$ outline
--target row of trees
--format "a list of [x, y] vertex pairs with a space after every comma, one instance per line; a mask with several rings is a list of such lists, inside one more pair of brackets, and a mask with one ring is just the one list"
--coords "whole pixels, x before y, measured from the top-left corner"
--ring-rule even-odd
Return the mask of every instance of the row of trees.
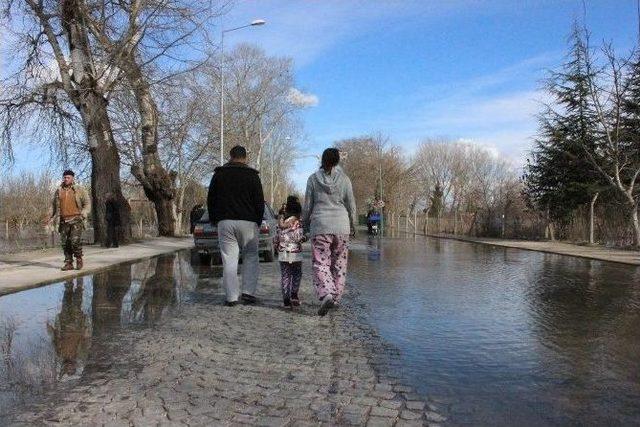
[[[4, 165], [12, 163], [13, 144], [27, 141], [46, 147], [64, 164], [90, 163], [95, 241], [104, 242], [106, 228], [104, 202], [109, 192], [120, 200], [123, 240], [129, 238], [131, 211], [123, 192], [121, 179], [130, 176], [135, 179], [154, 206], [160, 235], [174, 235], [183, 222], [182, 201], [189, 185], [201, 181], [219, 163], [219, 98], [225, 96], [225, 138], [228, 144], [239, 143], [249, 147], [255, 160], [254, 166], [261, 169], [273, 159], [278, 159], [277, 171], [286, 170], [291, 161], [288, 148], [300, 133], [295, 112], [308, 105], [308, 100], [295, 89], [291, 61], [286, 58], [275, 58], [252, 46], [240, 46], [223, 58], [216, 54], [210, 31], [213, 19], [226, 12], [228, 2], [168, 0], [134, 0], [125, 2], [108, 0], [6, 0], [2, 2], [4, 22], [15, 58], [6, 67], [0, 86], [1, 160]], [[219, 93], [221, 73], [225, 73], [227, 88], [224, 94]], [[283, 186], [283, 174], [278, 174], [279, 185]]]
[[591, 48], [588, 30], [576, 24], [571, 35], [570, 49], [565, 62], [559, 70], [549, 74], [545, 87], [552, 100], [540, 115], [540, 129], [531, 158], [527, 164], [524, 179], [527, 199], [534, 208], [545, 213], [549, 220], [561, 225], [570, 221], [575, 210], [588, 203], [590, 210], [590, 223], [589, 242], [594, 243], [594, 215], [596, 203], [610, 207], [609, 211], [622, 210], [632, 232], [632, 244], [640, 248], [640, 223], [638, 211], [640, 198], [640, 50], [636, 47], [629, 56], [620, 56], [609, 43], [597, 50]]
[[[566, 61], [558, 70], [550, 72], [544, 87], [551, 100], [539, 116], [540, 128], [523, 173], [504, 159], [481, 146], [444, 139], [429, 139], [422, 142], [413, 155], [406, 155], [381, 135], [366, 136], [338, 141], [337, 146], [348, 154], [344, 164], [352, 179], [358, 204], [363, 211], [377, 198], [383, 197], [388, 212], [402, 213], [411, 217], [418, 212], [437, 220], [439, 231], [471, 233], [504, 236], [506, 223], [511, 225], [510, 237], [543, 238], [561, 237], [596, 242], [596, 226], [600, 228], [601, 242], [640, 247], [640, 51], [637, 47], [627, 56], [617, 54], [609, 43], [596, 50], [590, 46], [589, 33], [585, 28], [575, 25], [570, 38], [571, 42]], [[587, 216], [588, 231], [584, 234], [582, 216]], [[438, 224], [445, 215], [448, 222], [443, 228]]]
[[437, 222], [446, 215], [452, 219], [452, 232], [491, 234], [496, 232], [493, 220], [497, 216], [505, 215], [522, 210], [521, 184], [516, 170], [508, 162], [482, 146], [442, 138], [424, 140], [413, 155], [405, 155], [400, 147], [390, 144], [387, 138], [381, 135], [373, 135], [339, 141], [336, 146], [348, 155], [342, 164], [352, 180], [357, 204], [363, 214], [377, 197], [385, 201], [385, 211], [411, 216], [418, 215], [434, 218]]

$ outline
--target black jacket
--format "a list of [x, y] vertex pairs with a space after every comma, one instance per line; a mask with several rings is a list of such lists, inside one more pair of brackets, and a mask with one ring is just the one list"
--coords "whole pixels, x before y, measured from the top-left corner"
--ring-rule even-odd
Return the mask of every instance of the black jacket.
[[108, 199], [105, 204], [105, 218], [108, 225], [112, 225], [117, 226], [121, 224], [119, 205], [118, 201], [114, 199]]
[[215, 225], [222, 220], [242, 220], [251, 221], [260, 225], [263, 218], [265, 203], [259, 172], [242, 163], [230, 162], [220, 167], [216, 168], [209, 187], [207, 205], [211, 223]]

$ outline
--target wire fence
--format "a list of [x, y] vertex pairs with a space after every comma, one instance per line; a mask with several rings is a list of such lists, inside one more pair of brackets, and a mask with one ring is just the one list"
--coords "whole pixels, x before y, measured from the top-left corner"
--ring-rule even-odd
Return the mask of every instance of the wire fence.
[[[19, 227], [15, 226], [7, 222], [3, 222], [0, 231], [0, 254], [16, 253], [26, 251], [60, 247], [60, 235], [54, 227], [32, 226], [34, 225]], [[139, 240], [158, 236], [157, 224], [141, 221], [131, 226], [133, 240]], [[94, 243], [94, 230], [91, 226], [83, 231], [82, 241], [84, 245], [89, 245]]]

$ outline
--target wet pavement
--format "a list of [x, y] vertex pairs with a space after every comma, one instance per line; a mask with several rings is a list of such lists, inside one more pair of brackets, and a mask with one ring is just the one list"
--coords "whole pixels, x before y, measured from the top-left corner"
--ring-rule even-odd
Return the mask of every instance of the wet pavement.
[[388, 369], [399, 353], [383, 343], [372, 328], [358, 322], [348, 301], [341, 310], [321, 319], [315, 315], [316, 307], [307, 273], [302, 288], [303, 307], [296, 313], [280, 308], [277, 263], [261, 264], [260, 305], [224, 307], [219, 267], [192, 266], [188, 251], [110, 269], [106, 272], [0, 298], [4, 335], [12, 337], [9, 351], [1, 372], [5, 386], [0, 424], [19, 425], [159, 425], [324, 425], [419, 426], [444, 420]]
[[0, 423], [33, 424], [154, 425], [158, 424], [223, 425], [517, 425], [627, 425], [640, 423], [640, 370], [640, 268], [554, 255], [445, 240], [410, 237], [353, 242], [348, 290], [342, 309], [320, 320], [309, 282], [309, 259], [304, 263], [303, 308], [296, 314], [280, 308], [277, 263], [261, 263], [260, 306], [223, 307], [219, 267], [199, 266], [188, 251], [169, 254], [49, 286], [0, 297]]

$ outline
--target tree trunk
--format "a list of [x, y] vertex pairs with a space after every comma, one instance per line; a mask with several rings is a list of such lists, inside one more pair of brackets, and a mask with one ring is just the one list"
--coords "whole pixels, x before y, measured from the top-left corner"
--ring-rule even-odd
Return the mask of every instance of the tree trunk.
[[147, 198], [153, 202], [158, 220], [158, 233], [162, 236], [174, 236], [176, 231], [175, 227], [174, 202], [176, 192], [175, 185], [175, 175], [166, 171], [162, 164], [158, 151], [158, 109], [145, 76], [137, 61], [134, 53], [127, 57], [126, 66], [127, 77], [133, 89], [135, 96], [141, 123], [142, 159], [142, 165], [132, 165], [132, 173], [142, 185]]
[[176, 210], [175, 214], [176, 222], [176, 229], [179, 234], [182, 235], [184, 231], [183, 221], [185, 214], [184, 207], [185, 185], [178, 189], [178, 193], [177, 202], [173, 204]]
[[128, 202], [122, 193], [120, 178], [120, 162], [118, 153], [115, 144], [110, 145], [100, 144], [90, 150], [92, 162], [91, 181], [92, 205], [92, 214], [95, 242], [104, 245], [107, 240], [106, 207], [106, 195], [111, 192], [117, 201], [120, 213], [120, 226], [118, 229], [118, 240], [123, 243], [131, 242], [132, 232], [130, 224], [131, 216], [131, 211]]
[[594, 225], [595, 215], [594, 210], [595, 204], [600, 193], [596, 192], [593, 196], [590, 205], [590, 211], [589, 216], [590, 214], [589, 223], [589, 244], [594, 244], [595, 242], [594, 229]]
[[637, 201], [636, 203], [631, 196], [629, 202], [631, 206], [631, 220], [633, 228], [634, 234], [634, 245], [636, 248], [640, 248], [640, 221], [638, 211], [639, 206]]
[[454, 215], [454, 219], [453, 234], [456, 235], [457, 235], [458, 224], [457, 219], [458, 221], [458, 210], [457, 208], [453, 210]]
[[95, 242], [104, 244], [106, 240], [106, 196], [110, 191], [119, 202], [121, 225], [119, 232], [121, 242], [126, 243], [131, 239], [130, 220], [130, 208], [121, 191], [120, 172], [120, 160], [115, 143], [110, 120], [107, 111], [107, 101], [95, 76], [94, 64], [88, 35], [79, 15], [81, 9], [75, 0], [66, 0], [61, 3], [63, 26], [71, 54], [71, 68], [60, 70], [65, 90], [81, 116], [88, 140], [88, 144], [92, 163], [91, 181], [92, 209]]
[[163, 198], [152, 200], [156, 212], [158, 224], [157, 224], [159, 236], [175, 236], [175, 218], [173, 214], [174, 210], [174, 201]]

